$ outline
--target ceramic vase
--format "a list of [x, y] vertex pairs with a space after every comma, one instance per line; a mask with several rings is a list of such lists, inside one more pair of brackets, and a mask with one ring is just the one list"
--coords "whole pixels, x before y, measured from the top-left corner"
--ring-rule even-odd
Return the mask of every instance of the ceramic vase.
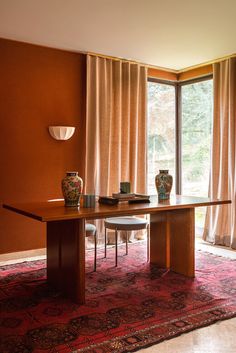
[[159, 170], [159, 174], [155, 176], [155, 182], [158, 195], [158, 200], [165, 200], [169, 199], [173, 183], [173, 177], [169, 174], [169, 170]]
[[78, 176], [78, 172], [67, 172], [65, 177], [62, 180], [61, 187], [62, 185], [62, 191], [64, 198], [66, 207], [78, 207], [79, 205], [80, 198], [83, 188], [83, 182], [82, 178]]

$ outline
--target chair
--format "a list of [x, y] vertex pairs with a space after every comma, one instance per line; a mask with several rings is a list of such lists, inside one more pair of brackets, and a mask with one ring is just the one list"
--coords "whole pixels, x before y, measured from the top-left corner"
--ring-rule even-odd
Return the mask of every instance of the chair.
[[94, 272], [96, 272], [96, 268], [97, 252], [97, 233], [96, 226], [92, 224], [88, 223], [86, 223], [85, 226], [85, 236], [88, 237], [93, 236], [94, 238]]
[[105, 219], [104, 223], [105, 227], [105, 258], [107, 252], [106, 248], [107, 238], [107, 229], [115, 230], [115, 265], [117, 268], [118, 256], [118, 231], [126, 231], [126, 256], [128, 253], [128, 231], [135, 231], [140, 230], [147, 229], [147, 261], [149, 261], [149, 224], [147, 220], [148, 219], [130, 216], [126, 216], [124, 217], [119, 217], [109, 218]]

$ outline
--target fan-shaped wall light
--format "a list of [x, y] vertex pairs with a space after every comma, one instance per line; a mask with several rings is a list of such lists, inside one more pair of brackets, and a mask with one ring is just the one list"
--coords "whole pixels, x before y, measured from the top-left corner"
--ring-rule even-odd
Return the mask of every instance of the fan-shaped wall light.
[[74, 135], [75, 127], [67, 126], [49, 126], [49, 132], [52, 137], [57, 140], [67, 140], [72, 137], [73, 133]]

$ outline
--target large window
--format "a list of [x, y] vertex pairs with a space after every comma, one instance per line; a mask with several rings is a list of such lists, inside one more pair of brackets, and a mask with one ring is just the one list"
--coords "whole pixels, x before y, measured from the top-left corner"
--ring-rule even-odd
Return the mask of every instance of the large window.
[[175, 178], [175, 128], [175, 87], [172, 85], [153, 82], [149, 82], [148, 85], [148, 148], [148, 194], [156, 194], [155, 183], [155, 177], [158, 173], [159, 169], [169, 169], [170, 174]]
[[197, 195], [207, 196], [208, 192], [208, 186], [210, 163], [210, 151], [212, 127], [212, 99], [213, 93], [212, 80], [205, 81], [183, 85], [181, 95], [182, 99], [182, 193], [186, 195]]
[[[148, 189], [148, 193], [152, 194], [156, 194], [155, 185], [155, 176], [160, 169], [168, 169], [174, 180], [173, 193], [179, 193], [191, 196], [207, 196], [209, 179], [211, 138], [212, 130], [212, 106], [213, 90], [212, 77], [207, 79], [176, 84], [151, 80], [148, 84]], [[197, 228], [202, 227], [204, 222], [205, 212], [204, 207], [196, 210], [196, 220]]]
[[[208, 194], [210, 163], [210, 155], [212, 128], [213, 88], [212, 79], [183, 85], [181, 90], [182, 122], [182, 194], [186, 195], [203, 196], [207, 197]], [[195, 212], [196, 226], [196, 233], [199, 234], [204, 226], [206, 208], [196, 208]]]

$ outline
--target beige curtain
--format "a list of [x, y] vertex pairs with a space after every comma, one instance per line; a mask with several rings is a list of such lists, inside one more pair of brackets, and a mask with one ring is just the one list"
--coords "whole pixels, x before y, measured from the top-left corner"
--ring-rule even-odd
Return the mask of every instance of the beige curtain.
[[215, 198], [232, 199], [232, 205], [209, 207], [207, 211], [205, 226], [205, 230], [203, 236], [204, 239], [215, 244], [230, 246], [236, 249], [236, 229], [235, 225], [236, 217], [235, 211], [236, 185], [236, 174], [235, 176], [236, 156], [236, 94], [236, 58], [231, 58], [219, 63], [214, 64], [213, 70], [214, 90], [214, 107], [213, 130], [212, 153], [211, 171], [209, 193], [210, 197]]
[[[86, 132], [86, 153], [85, 176], [85, 191], [88, 193], [94, 193], [97, 195], [110, 195], [114, 192], [119, 192], [119, 186], [121, 181], [129, 181], [131, 184], [131, 192], [146, 193], [146, 144], [147, 70], [144, 66], [126, 61], [103, 58], [97, 56], [87, 55], [87, 89]], [[98, 230], [101, 232], [101, 224], [97, 223]]]
[[140, 65], [128, 62], [108, 59], [95, 56], [87, 55], [87, 103], [86, 126], [86, 150], [85, 183], [86, 192], [94, 192], [99, 195], [110, 195], [114, 192], [119, 192], [119, 183], [122, 181], [130, 181], [132, 191], [143, 193], [146, 189], [146, 103], [147, 71], [145, 67]]

